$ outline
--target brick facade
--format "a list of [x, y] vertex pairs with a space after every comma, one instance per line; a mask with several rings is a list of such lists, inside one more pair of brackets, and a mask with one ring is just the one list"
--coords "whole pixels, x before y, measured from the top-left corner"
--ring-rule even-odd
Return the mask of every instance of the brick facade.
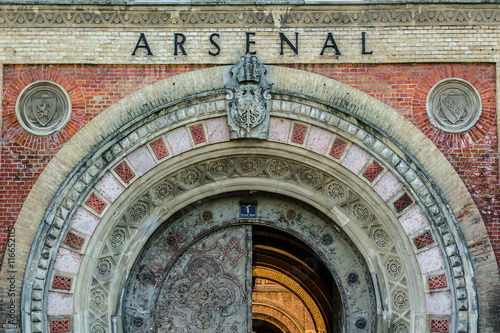
[[[50, 162], [61, 167], [61, 177], [66, 176], [74, 164], [58, 160], [57, 154], [65, 149], [74, 149], [76, 161], [80, 148], [64, 146], [75, 135], [97, 137], [87, 125], [106, 110], [133, 93], [160, 81], [204, 68], [233, 65], [245, 51], [247, 39], [253, 41], [248, 46], [264, 64], [281, 66], [319, 74], [364, 92], [392, 108], [409, 121], [435, 145], [455, 170], [466, 189], [457, 181], [439, 185], [445, 197], [457, 187], [463, 192], [448, 200], [471, 257], [478, 283], [480, 305], [479, 326], [489, 333], [499, 330], [500, 322], [495, 312], [500, 303], [489, 291], [497, 292], [500, 257], [500, 227], [499, 104], [500, 64], [498, 57], [500, 9], [488, 4], [464, 5], [368, 5], [348, 6], [233, 7], [209, 6], [180, 8], [136, 6], [114, 8], [96, 5], [78, 6], [49, 5], [37, 7], [9, 5], [0, 5], [0, 44], [4, 51], [0, 55], [0, 76], [2, 99], [0, 125], [0, 274], [6, 274], [9, 232], [23, 216], [22, 212], [34, 207], [24, 204], [31, 192], [40, 196], [35, 185], [44, 171], [57, 174], [58, 170], [48, 168]], [[469, 131], [459, 134], [444, 133], [432, 124], [426, 112], [426, 99], [432, 88], [445, 78], [457, 78], [468, 82], [479, 92], [482, 104], [482, 114], [477, 124]], [[36, 136], [25, 131], [16, 118], [16, 101], [25, 86], [41, 80], [51, 81], [61, 86], [71, 98], [71, 116], [65, 128], [49, 136]], [[322, 130], [298, 119], [291, 120], [289, 139], [292, 144], [340, 161], [352, 146], [338, 137], [322, 146], [310, 138], [322, 137]], [[122, 190], [148, 172], [148, 165], [119, 163], [109, 172]], [[198, 148], [218, 141], [212, 136], [207, 122], [195, 122], [183, 130], [186, 145]], [[144, 154], [150, 149], [152, 164], [187, 151], [179, 145], [172, 148], [169, 135], [143, 146]], [[390, 183], [387, 167], [366, 155], [367, 168], [358, 170], [366, 183]], [[417, 250], [435, 246], [438, 241], [432, 228], [422, 225], [418, 233], [409, 226], [407, 232]], [[396, 213], [406, 214], [419, 204], [409, 197], [402, 184], [389, 196], [397, 198], [389, 203]], [[15, 238], [23, 257], [27, 257], [38, 225], [15, 229]], [[82, 204], [101, 218], [113, 200], [94, 191]], [[428, 288], [436, 294], [453, 285], [442, 270], [422, 279]], [[69, 232], [64, 245], [67, 251], [85, 248], [88, 236]], [[451, 332], [452, 319], [438, 316], [427, 320], [433, 332]], [[73, 277], [63, 275], [50, 276], [50, 284], [59, 291], [70, 292]], [[69, 331], [74, 323], [66, 318], [53, 318], [48, 326], [52, 332]], [[186, 37], [185, 52], [175, 53], [174, 34], [182, 34]], [[148, 55], [144, 47], [132, 54], [142, 32], [146, 38], [153, 55]], [[335, 40], [338, 50], [332, 47], [322, 50], [330, 33]], [[279, 37], [281, 32], [294, 44], [296, 33], [298, 42], [296, 51]], [[16, 272], [16, 288], [20, 289], [24, 273], [23, 269]], [[493, 259], [492, 248], [498, 266], [480, 263]], [[209, 85], [210, 77], [203, 77], [197, 84]], [[210, 41], [215, 34], [220, 53]], [[467, 190], [475, 204], [462, 205], [468, 201]], [[141, 161], [142, 154], [138, 150], [136, 158]], [[420, 147], [416, 150], [426, 151], [427, 147]], [[184, 95], [176, 90], [175, 97]], [[44, 211], [48, 207], [35, 207]]]
[[[12, 227], [23, 202], [40, 173], [66, 140], [72, 136], [71, 132], [66, 136], [42, 145], [45, 149], [30, 149], [23, 145], [25, 138], [18, 134], [23, 131], [15, 120], [15, 99], [14, 86], [22, 90], [20, 78], [32, 73], [55, 72], [54, 78], [69, 77], [82, 93], [81, 99], [85, 102], [85, 112], [81, 117], [80, 128], [102, 111], [125, 96], [148, 85], [173, 75], [202, 68], [199, 66], [90, 66], [49, 66], [45, 67], [21, 66], [6, 66], [4, 70], [4, 96], [3, 107], [4, 117], [2, 133], [2, 171], [0, 175], [0, 193], [6, 200], [1, 203], [0, 218], [6, 223], [0, 227], [0, 252], [3, 258], [7, 236], [7, 230]], [[498, 262], [500, 262], [500, 203], [495, 199], [500, 191], [496, 128], [495, 101], [495, 66], [491, 64], [451, 64], [446, 67], [461, 69], [465, 72], [472, 72], [479, 82], [478, 87], [488, 86], [481, 90], [487, 95], [481, 120], [486, 123], [480, 137], [476, 141], [463, 147], [453, 147], [453, 135], [445, 141], [439, 136], [435, 135], [430, 137], [448, 159], [467, 186], [477, 205], [488, 228]], [[424, 131], [430, 126], [414, 116], [421, 111], [416, 101], [422, 80], [445, 67], [441, 64], [410, 65], [400, 64], [382, 65], [297, 65], [293, 67], [321, 74], [352, 86], [365, 92], [391, 106]], [[480, 251], [483, 240], [469, 247], [474, 251]], [[29, 135], [30, 139], [37, 138]]]

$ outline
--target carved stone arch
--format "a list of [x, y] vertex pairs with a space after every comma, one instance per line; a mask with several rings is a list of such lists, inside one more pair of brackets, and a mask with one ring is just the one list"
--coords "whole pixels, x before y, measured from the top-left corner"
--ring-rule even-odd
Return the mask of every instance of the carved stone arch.
[[[103, 112], [72, 138], [52, 160], [39, 178], [22, 209], [15, 226], [19, 230], [38, 230], [36, 235], [32, 233], [33, 242], [28, 258], [20, 252], [19, 260], [27, 263], [22, 298], [23, 330], [27, 332], [49, 331], [46, 313], [49, 292], [54, 278], [54, 263], [66, 253], [76, 260], [88, 249], [86, 240], [81, 252], [62, 244], [67, 236], [69, 225], [79, 209], [94, 207], [93, 221], [104, 218], [113, 200], [105, 198], [94, 187], [105, 176], [111, 174], [117, 179], [118, 172], [133, 177], [126, 181], [118, 181], [124, 189], [150, 170], [131, 168], [127, 163], [117, 170], [138, 149], [151, 149], [151, 139], [176, 130], [191, 123], [205, 121], [226, 115], [224, 77], [228, 67], [219, 67], [192, 72], [167, 79], [133, 94]], [[475, 280], [486, 281], [486, 276], [476, 275], [467, 247], [467, 242], [487, 235], [482, 219], [464, 185], [447, 160], [428, 139], [398, 113], [382, 103], [359, 91], [319, 75], [286, 68], [268, 66], [269, 81], [273, 83], [271, 116], [301, 123], [316, 131], [324, 130], [342, 138], [352, 147], [357, 147], [368, 153], [370, 161], [376, 160], [404, 186], [404, 191], [388, 199], [388, 210], [393, 209], [398, 200], [410, 201], [419, 206], [429, 223], [427, 230], [439, 245], [435, 248], [445, 259], [446, 267], [443, 271], [450, 290], [456, 292], [450, 296], [453, 306], [449, 330], [460, 332], [477, 331], [478, 296]], [[291, 144], [290, 140], [278, 141], [268, 138], [270, 145], [290, 144], [294, 149], [303, 149], [308, 159], [332, 163], [341, 161], [328, 156], [328, 151], [321, 154], [310, 147]], [[186, 154], [181, 146], [177, 152], [165, 147], [172, 157], [167, 157], [170, 171], [181, 170], [185, 162], [180, 156]], [[402, 241], [408, 252], [414, 251], [408, 238], [404, 239], [401, 228], [392, 236]], [[191, 148], [219, 151], [217, 145], [199, 145], [191, 143]], [[368, 185], [359, 170], [357, 182], [371, 188], [377, 180]], [[73, 313], [74, 327], [81, 321], [81, 313]], [[35, 199], [40, 192], [45, 193], [46, 203]], [[473, 220], [476, 225], [474, 231], [467, 227]], [[333, 209], [331, 213], [340, 216], [345, 213]], [[132, 204], [132, 196], [120, 201]], [[432, 304], [432, 296], [429, 292], [427, 304]], [[393, 215], [398, 219], [405, 208]], [[159, 165], [164, 160], [152, 157]], [[148, 200], [141, 203], [147, 209]], [[426, 276], [422, 275], [421, 287]], [[240, 148], [247, 144], [241, 141]]]

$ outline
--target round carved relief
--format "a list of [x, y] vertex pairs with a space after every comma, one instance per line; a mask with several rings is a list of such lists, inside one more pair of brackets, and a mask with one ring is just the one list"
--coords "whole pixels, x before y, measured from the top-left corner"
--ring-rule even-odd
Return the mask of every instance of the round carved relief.
[[162, 183], [154, 188], [154, 193], [155, 197], [161, 200], [162, 200], [168, 197], [172, 194], [172, 186], [168, 183]]
[[139, 204], [136, 204], [129, 209], [129, 213], [130, 217], [136, 220], [139, 220], [143, 218], [147, 213], [147, 206], [141, 203], [137, 203]]
[[271, 175], [277, 177], [284, 177], [288, 175], [290, 170], [287, 162], [286, 162], [282, 160], [273, 160], [269, 165], [268, 169]]
[[401, 309], [406, 308], [408, 305], [408, 296], [406, 292], [401, 290], [399, 290], [394, 293], [393, 298], [394, 304], [396, 308]]
[[256, 158], [252, 157], [242, 158], [239, 165], [241, 170], [242, 174], [246, 176], [250, 176], [257, 175], [261, 170], [261, 166], [259, 162]]
[[393, 332], [396, 333], [408, 333], [409, 331], [407, 325], [403, 323], [398, 323], [398, 324], [394, 326], [394, 328]]
[[426, 108], [427, 114], [432, 124], [444, 132], [455, 133], [460, 133], [465, 132], [472, 128], [478, 121], [481, 115], [482, 105], [481, 99], [477, 90], [468, 82], [464, 80], [456, 78], [441, 80], [429, 92], [426, 103]]
[[28, 132], [34, 135], [41, 136], [48, 136], [62, 129], [67, 123], [70, 117], [71, 111], [71, 106], [70, 99], [66, 91], [59, 85], [53, 82], [47, 81], [37, 81], [27, 86], [20, 94], [16, 103], [16, 116], [21, 126]]
[[99, 324], [97, 324], [93, 326], [91, 330], [91, 333], [106, 333], [106, 330], [103, 325]]
[[108, 259], [102, 259], [98, 261], [96, 272], [99, 278], [107, 278], [110, 274], [112, 266], [112, 264], [110, 260]]
[[210, 164], [210, 169], [214, 176], [218, 177], [222, 177], [226, 176], [229, 170], [229, 166], [227, 162], [223, 160], [219, 160], [211, 163]]
[[398, 278], [401, 275], [402, 269], [401, 263], [396, 259], [391, 259], [387, 262], [386, 267], [387, 271], [390, 276], [394, 278]]
[[368, 220], [369, 218], [369, 212], [366, 206], [362, 204], [355, 204], [352, 209], [352, 212], [355, 218], [359, 221], [363, 222]]
[[200, 178], [200, 174], [197, 170], [193, 169], [191, 169], [182, 173], [182, 178], [183, 182], [187, 185], [192, 185], [196, 183]]
[[338, 201], [344, 199], [345, 195], [345, 191], [342, 185], [341, 185], [337, 183], [333, 183], [328, 186], [328, 193], [334, 200]]
[[95, 290], [91, 295], [91, 304], [96, 308], [100, 309], [105, 307], [106, 305], [107, 299], [106, 301], [106, 296], [102, 291], [98, 290]]
[[121, 229], [117, 229], [113, 231], [113, 232], [110, 236], [110, 241], [111, 245], [115, 248], [121, 248], [124, 244], [126, 240], [126, 234], [125, 230]]
[[386, 247], [389, 243], [390, 240], [388, 235], [385, 231], [381, 229], [378, 229], [374, 231], [373, 236], [372, 236], [374, 241], [377, 246], [377, 247], [381, 248]]
[[305, 169], [300, 172], [299, 178], [302, 183], [311, 186], [313, 186], [317, 184], [319, 180], [319, 176], [318, 175], [314, 170], [310, 169]]

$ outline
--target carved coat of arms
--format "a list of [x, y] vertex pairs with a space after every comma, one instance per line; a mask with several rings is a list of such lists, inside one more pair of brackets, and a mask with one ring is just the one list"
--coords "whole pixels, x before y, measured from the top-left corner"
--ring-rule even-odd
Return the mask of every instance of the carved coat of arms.
[[426, 109], [428, 117], [432, 124], [444, 132], [453, 133], [461, 133], [470, 130], [477, 122], [481, 116], [482, 104], [479, 94], [472, 84], [461, 79], [457, 78], [449, 78], [438, 82], [429, 92], [426, 103]]
[[62, 87], [49, 81], [37, 81], [26, 87], [20, 95], [16, 104], [16, 115], [19, 122], [26, 131], [37, 136], [44, 136], [52, 134], [64, 127], [70, 118], [71, 110], [71, 105], [69, 97]]
[[453, 124], [456, 124], [462, 118], [467, 115], [467, 96], [463, 93], [457, 90], [452, 90], [454, 91], [448, 93], [444, 92], [440, 97], [441, 107], [441, 111], [446, 119]]
[[39, 124], [44, 127], [51, 121], [56, 113], [57, 107], [57, 98], [53, 95], [47, 92], [41, 92], [32, 97], [31, 103], [31, 111], [34, 117]]
[[266, 75], [267, 69], [260, 62], [256, 56], [248, 54], [240, 58], [239, 62], [231, 68], [229, 81], [225, 87], [229, 89], [228, 100], [228, 122], [230, 129], [230, 139], [245, 138], [258, 138], [263, 139], [267, 138], [269, 122], [269, 106], [267, 101], [270, 97], [267, 91], [272, 85], [266, 80]]

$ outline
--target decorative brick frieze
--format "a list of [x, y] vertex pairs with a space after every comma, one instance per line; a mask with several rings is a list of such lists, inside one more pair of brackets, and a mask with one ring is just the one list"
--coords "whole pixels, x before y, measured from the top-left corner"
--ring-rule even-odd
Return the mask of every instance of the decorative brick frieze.
[[64, 244], [65, 244], [71, 247], [75, 248], [79, 250], [82, 248], [85, 241], [85, 238], [82, 237], [74, 233], [70, 232], [69, 231], [64, 242]]
[[168, 156], [170, 154], [169, 153], [166, 146], [164, 141], [161, 138], [151, 143], [150, 145], [157, 159], [160, 160]]
[[417, 236], [413, 238], [416, 248], [419, 249], [420, 249], [430, 244], [434, 243], [434, 240], [430, 231], [428, 230]]
[[397, 213], [399, 213], [401, 212], [412, 204], [413, 202], [412, 200], [407, 193], [404, 193], [403, 195], [393, 202], [393, 205]]
[[106, 203], [101, 199], [94, 193], [93, 192], [87, 200], [85, 204], [100, 214], [104, 209], [106, 207]]
[[206, 142], [206, 139], [204, 129], [202, 124], [196, 124], [198, 125], [190, 126], [189, 128], [194, 144], [200, 144]]
[[467, 25], [498, 25], [500, 12], [497, 8], [487, 4], [468, 7], [456, 5], [450, 8], [430, 5], [420, 6], [406, 5], [402, 6], [391, 5], [390, 9], [384, 6], [365, 5], [358, 8], [339, 8], [339, 6], [327, 6], [319, 8], [283, 7], [261, 8], [239, 7], [231, 10], [226, 8], [195, 7], [173, 11], [166, 10], [160, 6], [160, 10], [156, 9], [113, 7], [105, 6], [87, 8], [85, 12], [78, 8], [69, 8], [53, 6], [39, 6], [35, 9], [30, 8], [20, 9], [2, 8], [3, 14], [0, 21], [0, 27], [19, 28], [77, 27], [79, 28], [88, 27], [96, 29], [134, 27], [163, 28], [167, 27], [178, 28], [204, 28], [239, 27], [243, 26], [275, 28], [279, 23], [282, 27], [305, 28], [331, 27], [390, 26], [420, 26]]
[[447, 319], [431, 319], [430, 322], [430, 331], [433, 332], [449, 332], [449, 320]]
[[50, 322], [50, 332], [52, 333], [65, 332], [69, 332], [70, 330], [70, 323], [69, 319], [51, 319]]
[[347, 146], [347, 142], [337, 137], [334, 141], [331, 149], [329, 153], [331, 156], [337, 159], [340, 159], [344, 151]]
[[54, 275], [54, 277], [52, 285], [53, 288], [67, 290], [71, 290], [72, 283], [73, 279], [70, 277], [63, 276], [59, 275]]
[[375, 161], [373, 161], [363, 174], [364, 177], [371, 182], [373, 182], [378, 175], [383, 171], [383, 167]]
[[443, 288], [447, 287], [446, 275], [444, 273], [439, 275], [427, 277], [427, 281], [429, 289], [434, 289]]
[[126, 183], [128, 183], [135, 175], [134, 173], [125, 161], [124, 161], [118, 165], [114, 170], [119, 177]]
[[291, 142], [299, 144], [303, 144], [304, 142], [307, 131], [307, 127], [306, 125], [298, 124], [294, 124], [293, 129], [291, 140]]

